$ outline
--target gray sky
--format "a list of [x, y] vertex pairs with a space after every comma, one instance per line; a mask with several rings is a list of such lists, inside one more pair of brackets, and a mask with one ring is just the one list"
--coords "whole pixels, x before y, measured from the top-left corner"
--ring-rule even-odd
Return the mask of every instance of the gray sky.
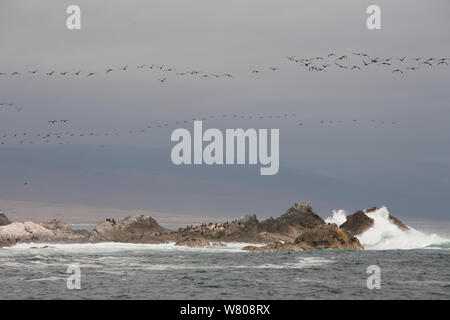
[[[213, 1], [209, 0], [181, 1], [41, 1], [37, 7], [32, 0], [3, 0], [0, 4], [1, 73], [22, 72], [20, 77], [0, 76], [0, 100], [23, 106], [21, 112], [0, 108], [0, 134], [63, 132], [98, 132], [103, 136], [81, 139], [71, 138], [69, 146], [48, 148], [38, 143], [23, 145], [12, 139], [0, 148], [0, 175], [4, 182], [0, 188], [0, 199], [100, 205], [181, 213], [238, 215], [247, 210], [276, 215], [298, 200], [310, 202], [324, 217], [332, 208], [357, 209], [361, 206], [388, 205], [394, 215], [448, 220], [449, 214], [445, 199], [450, 192], [449, 103], [450, 66], [422, 67], [416, 71], [393, 75], [389, 67], [375, 66], [352, 72], [333, 69], [326, 73], [308, 72], [287, 60], [286, 56], [305, 58], [328, 55], [329, 51], [348, 55], [353, 63], [361, 62], [351, 53], [363, 51], [374, 57], [406, 57], [409, 66], [416, 57], [450, 57], [448, 1], [376, 1], [382, 10], [382, 30], [367, 31], [365, 9], [374, 1]], [[280, 176], [261, 180], [255, 167], [243, 168], [244, 173], [221, 168], [174, 168], [170, 162], [170, 134], [175, 121], [224, 114], [228, 117], [208, 120], [208, 127], [247, 127], [280, 128]], [[195, 77], [180, 77], [165, 71], [143, 71], [135, 68], [141, 64], [164, 64], [166, 68], [233, 74], [234, 78], [202, 79]], [[70, 31], [65, 28], [66, 7], [75, 2], [82, 11], [82, 31]], [[44, 76], [51, 70], [72, 73], [82, 69], [82, 76]], [[169, 123], [167, 128], [139, 132], [143, 127]], [[70, 119], [70, 124], [49, 126], [50, 119]], [[105, 69], [130, 66], [126, 72], [115, 71], [106, 76]], [[126, 160], [114, 159], [121, 150], [130, 156]], [[250, 115], [265, 115], [264, 120], [247, 119]], [[111, 187], [111, 182], [125, 184], [126, 188]], [[30, 180], [30, 189], [22, 188], [24, 180]], [[234, 114], [247, 116], [245, 120], [231, 118]], [[87, 145], [106, 145], [109, 149], [94, 148]], [[96, 72], [96, 77], [86, 78], [86, 72]], [[84, 154], [83, 161], [77, 161], [76, 154]], [[168, 77], [164, 84], [157, 82], [160, 77]], [[256, 76], [250, 72], [255, 69], [263, 71]], [[271, 72], [269, 66], [277, 66], [280, 70]], [[119, 131], [121, 136], [103, 135]], [[27, 73], [39, 68], [37, 76]], [[276, 115], [296, 115], [277, 119]], [[148, 185], [158, 180], [157, 187]]]

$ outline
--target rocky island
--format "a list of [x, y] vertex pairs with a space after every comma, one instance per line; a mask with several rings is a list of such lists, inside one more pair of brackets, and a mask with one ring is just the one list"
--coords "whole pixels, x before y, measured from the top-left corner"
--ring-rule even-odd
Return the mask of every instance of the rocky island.
[[[290, 251], [316, 249], [335, 249], [360, 250], [364, 248], [356, 236], [371, 228], [374, 222], [366, 213], [376, 210], [376, 208], [368, 208], [365, 212], [360, 210], [348, 216], [346, 222], [339, 226], [335, 224], [327, 224], [320, 216], [315, 213], [310, 205], [297, 202], [283, 214], [276, 218], [270, 218], [259, 221], [255, 215], [245, 214], [238, 220], [222, 223], [211, 223], [171, 230], [162, 227], [152, 217], [141, 215], [130, 216], [118, 221], [107, 219], [97, 225], [91, 232], [74, 230], [64, 223], [56, 220], [42, 223], [26, 222], [11, 222], [4, 213], [0, 211], [0, 247], [13, 245], [20, 242], [37, 243], [41, 242], [66, 243], [92, 243], [107, 242], [146, 243], [153, 244], [175, 242], [176, 245], [196, 247], [215, 246], [222, 246], [228, 242], [254, 243], [259, 245], [243, 247], [248, 251]], [[409, 228], [395, 217], [388, 218], [401, 229], [405, 230]]]

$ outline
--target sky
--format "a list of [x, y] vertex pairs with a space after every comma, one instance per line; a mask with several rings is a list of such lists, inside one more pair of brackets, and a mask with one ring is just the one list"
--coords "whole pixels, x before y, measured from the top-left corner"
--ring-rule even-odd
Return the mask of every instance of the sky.
[[[103, 206], [134, 210], [142, 209], [169, 213], [235, 217], [245, 212], [254, 212], [264, 216], [281, 214], [296, 201], [309, 202], [321, 216], [328, 216], [333, 209], [355, 210], [366, 207], [386, 205], [395, 216], [448, 221], [450, 214], [446, 202], [450, 189], [450, 117], [449, 102], [450, 66], [421, 66], [418, 71], [407, 71], [397, 59], [406, 56], [405, 66], [416, 65], [414, 57], [450, 58], [448, 1], [376, 1], [381, 9], [382, 30], [367, 30], [366, 9], [373, 1], [241, 1], [194, 0], [134, 1], [45, 0], [37, 6], [30, 0], [2, 0], [0, 5], [1, 72], [9, 74], [0, 78], [0, 100], [21, 108], [0, 108], [0, 140], [6, 143], [0, 146], [0, 199]], [[206, 126], [218, 128], [280, 128], [280, 173], [273, 177], [260, 177], [255, 166], [230, 167], [174, 166], [170, 161], [170, 134], [177, 126], [192, 129], [192, 118], [207, 118]], [[393, 58], [405, 73], [393, 73], [390, 66], [370, 66], [359, 71], [341, 70], [333, 64], [327, 72], [309, 72], [286, 58], [291, 55], [299, 58], [326, 57], [330, 52], [350, 56], [343, 64], [351, 66], [362, 62], [353, 52], [365, 52], [372, 57]], [[66, 27], [66, 9], [71, 3], [81, 6], [82, 30], [69, 31]], [[54, 142], [45, 145], [37, 135], [57, 132], [77, 133], [63, 136], [64, 147]], [[232, 74], [233, 78], [221, 77], [217, 79], [175, 75], [187, 70], [201, 70], [203, 74]], [[137, 69], [142, 64], [164, 65], [163, 70]], [[69, 123], [52, 125], [47, 121], [69, 119]], [[70, 74], [46, 76], [52, 70]], [[81, 70], [81, 76], [69, 75]], [[17, 70], [21, 76], [10, 76]], [[35, 76], [27, 71], [38, 70]], [[127, 71], [117, 70], [128, 65]]]

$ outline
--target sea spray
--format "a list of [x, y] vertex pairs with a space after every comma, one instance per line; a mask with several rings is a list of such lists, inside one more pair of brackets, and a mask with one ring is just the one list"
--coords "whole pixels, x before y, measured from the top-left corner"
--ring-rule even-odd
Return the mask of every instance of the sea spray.
[[333, 223], [339, 226], [346, 222], [347, 211], [341, 209], [339, 210], [333, 210], [333, 215], [324, 220], [327, 223], [333, 224]]
[[[363, 245], [366, 250], [393, 250], [431, 248], [447, 248], [446, 244], [450, 243], [450, 239], [446, 239], [435, 234], [426, 234], [415, 229], [409, 226], [409, 230], [402, 230], [394, 223], [389, 218], [389, 212], [386, 207], [382, 207], [374, 211], [364, 213], [374, 220], [374, 225], [363, 233], [356, 236]], [[339, 226], [345, 222], [347, 213], [345, 210], [334, 210], [333, 215], [324, 221], [328, 223], [335, 223]]]

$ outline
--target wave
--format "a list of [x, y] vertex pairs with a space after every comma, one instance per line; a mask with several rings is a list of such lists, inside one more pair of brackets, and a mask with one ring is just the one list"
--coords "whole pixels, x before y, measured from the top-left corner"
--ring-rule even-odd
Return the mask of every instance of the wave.
[[[402, 230], [389, 219], [389, 212], [385, 206], [371, 212], [364, 213], [375, 221], [372, 227], [361, 234], [356, 236], [363, 245], [366, 250], [395, 250], [422, 249], [426, 248], [431, 249], [450, 249], [450, 240], [434, 234], [427, 234], [417, 230], [408, 225], [409, 230]], [[343, 210], [333, 211], [333, 215], [325, 220], [328, 223], [335, 223], [339, 226], [343, 224], [346, 220], [347, 212]]]
[[27, 254], [31, 253], [35, 254], [58, 253], [87, 254], [92, 254], [100, 252], [105, 253], [111, 253], [133, 251], [131, 252], [142, 251], [165, 251], [170, 250], [184, 252], [182, 251], [209, 252], [237, 252], [246, 253], [247, 251], [242, 250], [243, 247], [256, 244], [235, 242], [229, 243], [223, 243], [223, 246], [198, 247], [176, 246], [175, 242], [160, 244], [145, 244], [131, 243], [109, 242], [104, 242], [100, 243], [63, 244], [47, 243], [21, 243], [8, 247], [3, 248], [0, 252], [0, 257], [4, 254], [8, 255], [13, 253], [20, 254]]

